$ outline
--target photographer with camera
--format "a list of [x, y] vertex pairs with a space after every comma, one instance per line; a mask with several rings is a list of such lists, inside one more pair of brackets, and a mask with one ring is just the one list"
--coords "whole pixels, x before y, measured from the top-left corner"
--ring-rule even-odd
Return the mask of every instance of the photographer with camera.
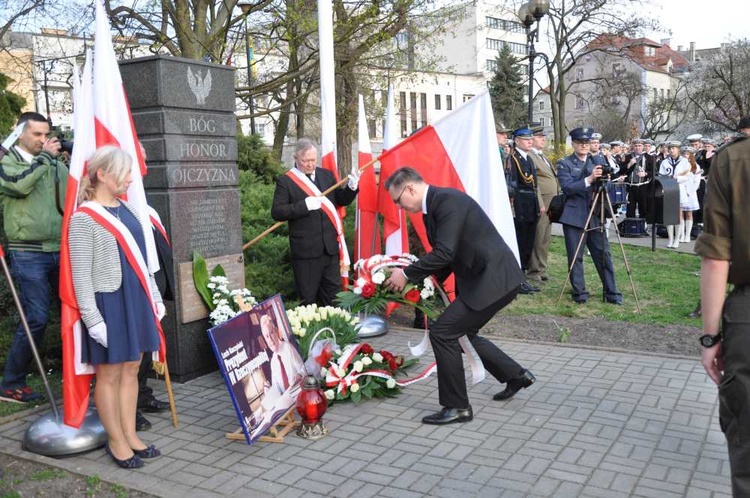
[[[50, 288], [57, 297], [58, 288], [62, 216], [59, 199], [64, 199], [67, 187], [68, 170], [58, 158], [60, 143], [57, 138], [48, 138], [50, 127], [48, 121], [40, 114], [32, 112], [22, 113], [19, 119], [25, 126], [16, 146], [12, 147], [0, 163], [0, 195], [2, 199], [4, 228], [7, 238], [12, 275], [18, 287], [19, 297], [37, 348], [42, 341], [51, 305]], [[32, 391], [26, 384], [26, 378], [32, 357], [31, 349], [23, 327], [18, 325], [5, 364], [4, 376], [0, 388], [0, 396], [22, 402], [32, 402], [43, 398], [40, 394]]]
[[595, 213], [587, 223], [592, 204], [593, 196], [597, 189], [606, 190], [605, 181], [607, 177], [602, 169], [610, 170], [609, 166], [590, 154], [590, 143], [593, 128], [576, 128], [570, 132], [574, 153], [560, 160], [557, 165], [558, 180], [566, 197], [564, 209], [560, 221], [563, 227], [573, 299], [576, 303], [583, 304], [587, 303], [589, 295], [585, 285], [583, 262], [583, 251], [577, 250], [580, 240], [587, 246], [604, 288], [604, 297], [607, 303], [622, 305], [622, 294], [617, 290], [614, 271], [607, 239], [599, 228], [601, 224], [600, 213]]

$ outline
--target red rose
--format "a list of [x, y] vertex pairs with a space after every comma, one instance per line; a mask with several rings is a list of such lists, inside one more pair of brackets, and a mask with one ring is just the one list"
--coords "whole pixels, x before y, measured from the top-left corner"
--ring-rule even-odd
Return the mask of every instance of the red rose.
[[369, 344], [365, 343], [361, 346], [360, 350], [363, 354], [370, 355], [374, 353], [374, 350]]
[[376, 286], [372, 283], [368, 282], [363, 285], [362, 290], [362, 297], [368, 299], [374, 296], [376, 290]]
[[404, 297], [405, 300], [410, 302], [413, 303], [417, 303], [420, 299], [420, 292], [417, 288], [413, 288], [406, 293]]
[[383, 358], [385, 362], [387, 362], [391, 359], [394, 358], [394, 355], [388, 351], [386, 350], [381, 350], [380, 353]]
[[391, 371], [394, 372], [398, 369], [398, 365], [395, 359], [396, 358], [391, 357], [388, 361], [388, 364]]

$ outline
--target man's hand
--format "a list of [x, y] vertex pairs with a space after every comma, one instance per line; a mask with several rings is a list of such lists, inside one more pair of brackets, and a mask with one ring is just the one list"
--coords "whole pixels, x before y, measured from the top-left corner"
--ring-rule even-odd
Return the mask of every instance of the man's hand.
[[107, 325], [103, 321], [99, 323], [88, 329], [88, 332], [91, 338], [101, 345], [106, 348], [108, 346], [107, 335]]
[[310, 196], [305, 199], [305, 203], [307, 207], [308, 211], [312, 211], [321, 209], [322, 203], [322, 199], [319, 197], [314, 196]]
[[59, 140], [56, 138], [50, 138], [44, 143], [43, 147], [43, 151], [46, 152], [55, 158], [57, 156], [60, 150], [61, 146]]
[[595, 180], [601, 177], [602, 175], [602, 169], [601, 165], [596, 165], [598, 166], [595, 166], [591, 174], [590, 176], [589, 174], [588, 181], [589, 185], [593, 184]]
[[703, 348], [701, 355], [701, 362], [708, 375], [715, 384], [719, 385], [722, 379], [722, 373], [724, 368], [722, 344], [721, 342], [710, 348]]
[[541, 206], [540, 209], [540, 214], [542, 214], [542, 215], [546, 213], [547, 212], [547, 208], [543, 206]]
[[646, 172], [641, 170], [642, 171], [638, 171], [637, 174], [638, 177], [642, 178], [646, 176]]
[[383, 284], [387, 289], [398, 292], [402, 291], [408, 281], [403, 269], [398, 268], [393, 271], [388, 279]]
[[357, 189], [361, 174], [358, 168], [355, 168], [352, 172], [352, 173], [348, 175], [348, 186], [351, 190], [356, 191]]

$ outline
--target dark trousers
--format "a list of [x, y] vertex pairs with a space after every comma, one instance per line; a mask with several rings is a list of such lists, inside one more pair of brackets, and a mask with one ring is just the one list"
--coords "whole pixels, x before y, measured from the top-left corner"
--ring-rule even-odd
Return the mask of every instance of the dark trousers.
[[[9, 251], [12, 275], [18, 290], [19, 298], [35, 344], [38, 348], [42, 342], [52, 303], [50, 291], [54, 294], [58, 307], [59, 270], [60, 252]], [[15, 332], [10, 350], [7, 357], [2, 385], [2, 389], [18, 389], [26, 386], [26, 379], [33, 356], [30, 344], [22, 324], [19, 324]]]
[[699, 204], [699, 210], [693, 212], [693, 219], [694, 223], [699, 224], [703, 224], [703, 215], [704, 200], [706, 192], [706, 181], [701, 181], [697, 190], [697, 196]]
[[[563, 223], [563, 227], [568, 263], [568, 268], [572, 268], [570, 275], [573, 301], [587, 301], [589, 296], [585, 283], [583, 263], [584, 246], [588, 248], [600, 278], [603, 285], [605, 298], [610, 301], [622, 301], [622, 294], [617, 291], [614, 270], [609, 249], [609, 245], [605, 235], [597, 229], [590, 231], [584, 235], [583, 229], [569, 225]], [[584, 242], [576, 255], [579, 240], [583, 234]], [[575, 262], [573, 259], [575, 254]]]
[[296, 259], [292, 262], [296, 289], [302, 305], [306, 305], [316, 303], [320, 306], [326, 306], [333, 305], [336, 294], [341, 290], [341, 279], [338, 254], [332, 255], [325, 254], [316, 258]]
[[515, 227], [521, 266], [524, 271], [527, 270], [530, 258], [533, 251], [535, 239], [537, 222], [531, 222], [514, 220]]
[[626, 216], [629, 218], [636, 218], [636, 205], [638, 209], [638, 218], [646, 218], [649, 212], [648, 205], [648, 194], [650, 185], [642, 185], [640, 186], [630, 186], [628, 192], [628, 198]]
[[141, 405], [149, 400], [153, 397], [153, 389], [147, 386], [147, 381], [153, 360], [152, 352], [144, 352], [138, 374], [138, 395], [137, 404]]
[[437, 373], [440, 405], [451, 408], [467, 408], [469, 403], [462, 359], [462, 350], [458, 340], [461, 336], [466, 335], [479, 356], [486, 370], [502, 383], [520, 376], [524, 370], [521, 366], [490, 341], [478, 335], [479, 330], [499, 311], [515, 299], [518, 292], [518, 288], [486, 308], [479, 310], [471, 310], [459, 296], [448, 307], [430, 329], [429, 336], [438, 367]]
[[723, 327], [725, 336], [722, 344], [724, 360], [724, 374], [718, 389], [720, 405], [719, 409], [720, 425], [726, 437], [730, 463], [733, 497], [750, 497], [750, 419], [750, 286], [736, 287], [727, 299], [723, 311], [724, 320]]

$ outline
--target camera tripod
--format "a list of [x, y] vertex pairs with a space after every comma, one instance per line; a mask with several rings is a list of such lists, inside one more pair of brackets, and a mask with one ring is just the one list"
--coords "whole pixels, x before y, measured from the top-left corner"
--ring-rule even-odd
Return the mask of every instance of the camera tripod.
[[[557, 303], [559, 305], [567, 285], [571, 279], [571, 275], [579, 253], [582, 249], [583, 244], [588, 232], [598, 230], [602, 238], [602, 247], [600, 267], [602, 272], [604, 271], [606, 254], [605, 245], [606, 240], [605, 229], [605, 222], [608, 214], [614, 219], [614, 210], [606, 186], [610, 183], [609, 179], [605, 181], [599, 180], [595, 183], [595, 194], [582, 233], [580, 237], [567, 274], [566, 280], [561, 288]], [[640, 313], [641, 311], [629, 264], [624, 249], [617, 223], [613, 223], [631, 288], [635, 299], [637, 311]], [[597, 207], [599, 207], [599, 226], [591, 229], [591, 221], [595, 213]], [[602, 299], [606, 302], [606, 289], [602, 289]]]

